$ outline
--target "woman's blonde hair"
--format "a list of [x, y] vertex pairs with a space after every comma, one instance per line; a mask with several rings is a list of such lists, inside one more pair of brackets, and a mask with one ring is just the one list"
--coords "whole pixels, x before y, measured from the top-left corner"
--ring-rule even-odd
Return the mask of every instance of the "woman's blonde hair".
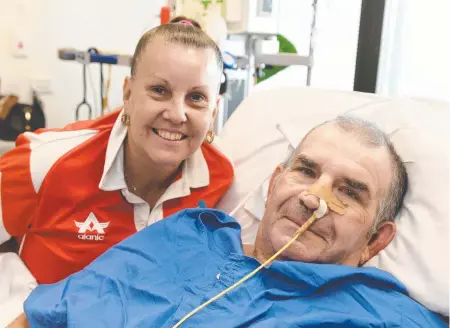
[[[153, 38], [157, 36], [163, 36], [167, 42], [185, 45], [189, 47], [208, 49], [212, 49], [215, 54], [218, 67], [221, 72], [223, 68], [223, 60], [221, 52], [217, 45], [202, 29], [199, 23], [194, 20], [181, 16], [179, 16], [171, 20], [169, 24], [160, 25], [148, 31], [140, 38], [131, 61], [131, 76], [135, 75], [137, 63], [139, 60], [146, 47]], [[191, 24], [181, 23], [185, 20]]]

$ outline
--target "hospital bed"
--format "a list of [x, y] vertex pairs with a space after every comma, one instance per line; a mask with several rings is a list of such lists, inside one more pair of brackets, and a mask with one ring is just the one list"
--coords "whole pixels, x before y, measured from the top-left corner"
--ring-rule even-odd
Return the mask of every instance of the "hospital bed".
[[[449, 194], [450, 140], [447, 135], [450, 128], [450, 105], [442, 102], [410, 98], [389, 98], [368, 94], [284, 86], [280, 88], [275, 85], [253, 90], [250, 96], [240, 105], [227, 122], [220, 137], [224, 151], [232, 157], [235, 167], [236, 181], [217, 207], [227, 212], [235, 211], [238, 220], [259, 220], [263, 212], [269, 176], [275, 167], [289, 155], [310, 128], [339, 114], [349, 113], [375, 122], [389, 134], [398, 151], [406, 163], [410, 179], [410, 188], [398, 221], [398, 234], [387, 248], [367, 264], [390, 272], [405, 284], [412, 298], [426, 307], [448, 318], [449, 312], [449, 260], [448, 230], [449, 226]], [[14, 254], [0, 255], [0, 327], [4, 326], [22, 311], [21, 304], [36, 284], [33, 278]], [[244, 236], [244, 241], [251, 241], [255, 231]]]
[[[450, 140], [449, 136], [450, 120], [450, 104], [431, 100], [412, 98], [390, 98], [369, 94], [284, 86], [271, 82], [252, 93], [239, 107], [227, 122], [221, 135], [224, 150], [234, 159], [236, 180], [217, 207], [227, 212], [236, 212], [235, 217], [243, 223], [261, 219], [264, 208], [264, 201], [267, 193], [268, 179], [275, 167], [287, 157], [311, 128], [338, 115], [351, 114], [374, 122], [387, 132], [406, 164], [409, 176], [410, 187], [397, 222], [397, 235], [389, 246], [367, 264], [390, 272], [405, 284], [412, 298], [431, 310], [448, 317], [449, 307], [449, 252]], [[251, 242], [257, 231], [251, 231], [242, 237], [245, 242]]]

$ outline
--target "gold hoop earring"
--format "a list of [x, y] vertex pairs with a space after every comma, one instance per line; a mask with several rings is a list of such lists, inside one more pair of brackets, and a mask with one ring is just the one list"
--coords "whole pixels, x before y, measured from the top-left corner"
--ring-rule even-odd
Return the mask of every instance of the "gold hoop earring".
[[211, 130], [207, 132], [205, 139], [205, 143], [210, 144], [214, 141], [215, 137], [215, 133]]
[[129, 115], [125, 113], [123, 113], [121, 117], [121, 121], [124, 126], [129, 127], [131, 123], [131, 120]]

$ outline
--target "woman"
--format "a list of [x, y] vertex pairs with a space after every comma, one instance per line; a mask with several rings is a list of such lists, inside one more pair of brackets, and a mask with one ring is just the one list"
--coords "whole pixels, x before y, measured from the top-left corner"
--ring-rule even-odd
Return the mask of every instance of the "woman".
[[221, 54], [214, 41], [191, 21], [174, 19], [178, 22], [156, 27], [142, 36], [136, 48], [131, 65], [131, 76], [125, 80], [123, 91], [123, 108], [96, 120], [76, 122], [62, 129], [46, 130], [24, 134], [18, 138], [16, 148], [0, 158], [0, 244], [15, 236], [21, 243], [20, 256], [39, 284], [56, 282], [83, 268], [110, 247], [139, 230], [184, 208], [197, 207], [200, 201], [212, 208], [228, 188], [234, 178], [232, 164], [213, 144], [214, 135], [211, 130], [216, 111], [222, 66]]

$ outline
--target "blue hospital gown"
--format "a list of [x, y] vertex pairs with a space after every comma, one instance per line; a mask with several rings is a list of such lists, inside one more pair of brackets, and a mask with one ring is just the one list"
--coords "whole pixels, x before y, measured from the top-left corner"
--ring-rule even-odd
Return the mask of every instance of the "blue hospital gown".
[[[83, 270], [54, 285], [42, 285], [36, 288], [25, 302], [25, 311], [32, 327], [121, 327], [171, 327], [193, 309], [225, 289], [260, 265], [255, 259], [244, 256], [240, 241], [240, 227], [233, 218], [217, 210], [193, 209], [182, 211], [139, 232], [112, 248]], [[181, 327], [212, 327], [216, 328], [247, 327], [267, 328], [292, 327], [447, 327], [437, 316], [409, 298], [404, 286], [390, 274], [374, 268], [359, 268], [340, 265], [312, 264], [287, 261], [277, 261], [231, 292], [208, 306], [186, 321]]]

